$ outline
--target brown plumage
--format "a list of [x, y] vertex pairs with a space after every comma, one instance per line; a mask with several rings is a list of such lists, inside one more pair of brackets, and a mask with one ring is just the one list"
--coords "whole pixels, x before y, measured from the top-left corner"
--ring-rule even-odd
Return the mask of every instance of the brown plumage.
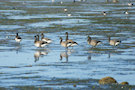
[[39, 35], [35, 36], [34, 46], [35, 45], [37, 47], [43, 47], [47, 45], [49, 43], [42, 41], [39, 40]]
[[51, 43], [52, 41], [52, 40], [48, 38], [44, 38], [44, 34], [42, 32], [41, 35], [41, 40], [47, 42], [47, 43]]
[[110, 36], [109, 38], [109, 44], [115, 46], [119, 45], [121, 42], [121, 41], [117, 39], [113, 39], [111, 40]]
[[71, 42], [63, 41], [62, 37], [60, 37], [60, 42], [61, 46], [66, 47], [67, 47], [71, 46]]
[[68, 39], [68, 32], [64, 33], [66, 34], [66, 41], [71, 43], [71, 45], [72, 47], [76, 45], [78, 45], [78, 43], [70, 39]]
[[90, 36], [88, 36], [87, 43], [90, 45], [95, 47], [96, 46], [102, 43], [100, 42], [102, 41], [92, 40]]

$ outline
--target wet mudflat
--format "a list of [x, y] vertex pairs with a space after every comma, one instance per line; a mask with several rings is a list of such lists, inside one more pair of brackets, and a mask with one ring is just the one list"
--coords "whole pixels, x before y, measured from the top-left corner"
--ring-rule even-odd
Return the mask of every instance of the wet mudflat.
[[[1, 89], [7, 88], [11, 89], [61, 89], [112, 89], [135, 89], [135, 77], [135, 29], [135, 6], [128, 6], [129, 1], [127, 0], [116, 2], [104, 0], [98, 0], [76, 1], [74, 4], [72, 0], [58, 0], [54, 1], [50, 0], [1, 0], [0, 3], [0, 85]], [[36, 48], [34, 45], [34, 36], [42, 32], [46, 35], [44, 36], [50, 38], [54, 41], [44, 48]], [[129, 82], [130, 85], [125, 86], [117, 85], [107, 85], [103, 86], [98, 84], [98, 80], [106, 76], [110, 76], [115, 78], [119, 83], [125, 81]], [[69, 38], [75, 40], [78, 44], [78, 46], [73, 47], [66, 49], [60, 45], [60, 41], [59, 37], [65, 38], [65, 32], [69, 32]], [[94, 39], [102, 41], [102, 44], [98, 46], [93, 48], [87, 44], [87, 36], [89, 35]], [[108, 39], [109, 35], [113, 39], [118, 39], [122, 41], [120, 45], [116, 46], [109, 46]], [[17, 31], [22, 38], [22, 43], [16, 43], [14, 39]], [[102, 13], [104, 10], [107, 14], [105, 17]], [[124, 14], [125, 11], [129, 11], [129, 15]], [[67, 12], [63, 11], [66, 7]]]

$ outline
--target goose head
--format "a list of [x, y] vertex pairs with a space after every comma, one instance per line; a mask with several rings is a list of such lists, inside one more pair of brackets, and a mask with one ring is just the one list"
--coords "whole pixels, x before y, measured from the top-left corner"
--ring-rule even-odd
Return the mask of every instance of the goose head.
[[91, 41], [91, 37], [90, 36], [86, 37], [88, 38], [87, 41]]
[[45, 38], [44, 37], [44, 34], [42, 32], [41, 34], [41, 39]]

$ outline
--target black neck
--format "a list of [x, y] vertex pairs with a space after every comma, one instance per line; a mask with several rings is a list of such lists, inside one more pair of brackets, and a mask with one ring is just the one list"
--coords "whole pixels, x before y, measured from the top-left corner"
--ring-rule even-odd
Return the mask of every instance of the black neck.
[[110, 42], [110, 37], [108, 39]]
[[35, 35], [35, 41], [34, 42], [38, 41], [37, 40], [37, 37]]
[[44, 34], [42, 34], [41, 37], [42, 40], [44, 38]]
[[66, 42], [68, 39], [68, 33], [66, 36]]
[[39, 35], [37, 35], [37, 41], [39, 41]]
[[60, 40], [60, 44], [61, 44], [63, 39], [61, 37]]
[[18, 33], [16, 33], [16, 36], [18, 36]]
[[91, 37], [88, 36], [88, 40], [86, 41], [91, 41]]

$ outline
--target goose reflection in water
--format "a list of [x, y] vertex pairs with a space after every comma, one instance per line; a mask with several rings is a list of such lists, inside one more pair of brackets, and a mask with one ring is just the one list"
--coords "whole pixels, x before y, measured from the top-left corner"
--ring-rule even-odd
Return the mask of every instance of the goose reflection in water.
[[92, 60], [92, 54], [96, 53], [95, 52], [91, 50], [90, 51], [89, 49], [88, 54], [87, 60]]
[[[96, 56], [101, 53], [96, 51], [90, 50], [86, 53], [88, 54], [87, 59], [88, 60], [92, 60], [93, 55], [94, 56]], [[91, 49], [91, 48], [90, 47], [90, 49]]]
[[69, 49], [60, 53], [60, 60], [62, 61], [64, 57], [66, 60], [67, 63], [68, 61], [68, 59], [71, 54], [73, 51], [72, 49]]
[[38, 61], [40, 57], [41, 57], [45, 56], [49, 53], [46, 51], [39, 50], [34, 53], [35, 62], [37, 62]]
[[113, 51], [109, 51], [108, 53], [108, 57], [109, 59], [113, 57], [115, 57], [115, 55], [120, 55], [122, 53], [120, 52], [119, 52], [115, 50]]
[[16, 53], [17, 54], [18, 54], [22, 47], [21, 46], [17, 46], [15, 47]]
[[89, 54], [87, 58], [89, 60], [91, 60], [91, 54]]

